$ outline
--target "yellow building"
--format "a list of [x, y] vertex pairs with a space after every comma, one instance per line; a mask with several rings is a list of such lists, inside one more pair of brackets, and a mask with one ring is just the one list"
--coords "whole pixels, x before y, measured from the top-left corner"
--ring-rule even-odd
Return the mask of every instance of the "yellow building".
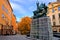
[[58, 33], [60, 33], [60, 0], [57, 0], [57, 2], [52, 2], [51, 4], [51, 1], [48, 5], [48, 11], [47, 16], [49, 16], [51, 20], [51, 24], [52, 26], [53, 32]]
[[[9, 2], [9, 0], [0, 0], [0, 34], [12, 34], [13, 32], [11, 31], [15, 29], [13, 29], [14, 26], [12, 24], [12, 17], [15, 17], [11, 15], [13, 15], [13, 11], [11, 6]], [[15, 18], [15, 20], [16, 20], [16, 19]]]

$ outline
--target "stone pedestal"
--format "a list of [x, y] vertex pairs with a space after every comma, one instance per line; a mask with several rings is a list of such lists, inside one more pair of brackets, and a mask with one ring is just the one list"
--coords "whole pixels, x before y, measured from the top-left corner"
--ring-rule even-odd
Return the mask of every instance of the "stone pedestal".
[[32, 19], [31, 29], [30, 34], [32, 40], [52, 40], [53, 37], [52, 28], [49, 17], [39, 17], [41, 18]]

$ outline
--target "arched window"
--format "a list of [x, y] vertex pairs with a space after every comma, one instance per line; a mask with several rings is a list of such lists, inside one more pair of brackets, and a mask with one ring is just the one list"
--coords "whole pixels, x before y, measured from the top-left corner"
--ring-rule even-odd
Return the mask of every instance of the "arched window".
[[52, 15], [52, 19], [55, 19], [55, 15]]

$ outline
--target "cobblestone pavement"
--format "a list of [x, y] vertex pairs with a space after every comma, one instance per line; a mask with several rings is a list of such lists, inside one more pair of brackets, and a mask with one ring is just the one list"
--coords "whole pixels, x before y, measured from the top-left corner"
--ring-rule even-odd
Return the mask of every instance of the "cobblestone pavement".
[[[8, 36], [0, 36], [0, 40], [31, 40], [25, 37], [27, 36], [24, 35], [12, 35]], [[53, 37], [53, 40], [60, 40], [60, 38]]]
[[60, 40], [60, 38], [54, 37], [53, 36], [53, 40]]
[[27, 39], [25, 35], [12, 35], [10, 36], [0, 36], [0, 40], [29, 40], [31, 39]]

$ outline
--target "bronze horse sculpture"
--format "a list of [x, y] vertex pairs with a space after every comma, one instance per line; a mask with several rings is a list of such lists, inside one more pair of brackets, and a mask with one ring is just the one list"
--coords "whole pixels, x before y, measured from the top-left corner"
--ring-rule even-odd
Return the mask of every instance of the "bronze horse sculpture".
[[33, 19], [34, 18], [37, 18], [41, 17], [46, 16], [47, 10], [48, 7], [44, 4], [46, 3], [42, 4], [44, 3], [40, 4], [40, 7], [38, 3], [37, 6], [38, 7], [37, 10], [33, 11], [34, 15]]

